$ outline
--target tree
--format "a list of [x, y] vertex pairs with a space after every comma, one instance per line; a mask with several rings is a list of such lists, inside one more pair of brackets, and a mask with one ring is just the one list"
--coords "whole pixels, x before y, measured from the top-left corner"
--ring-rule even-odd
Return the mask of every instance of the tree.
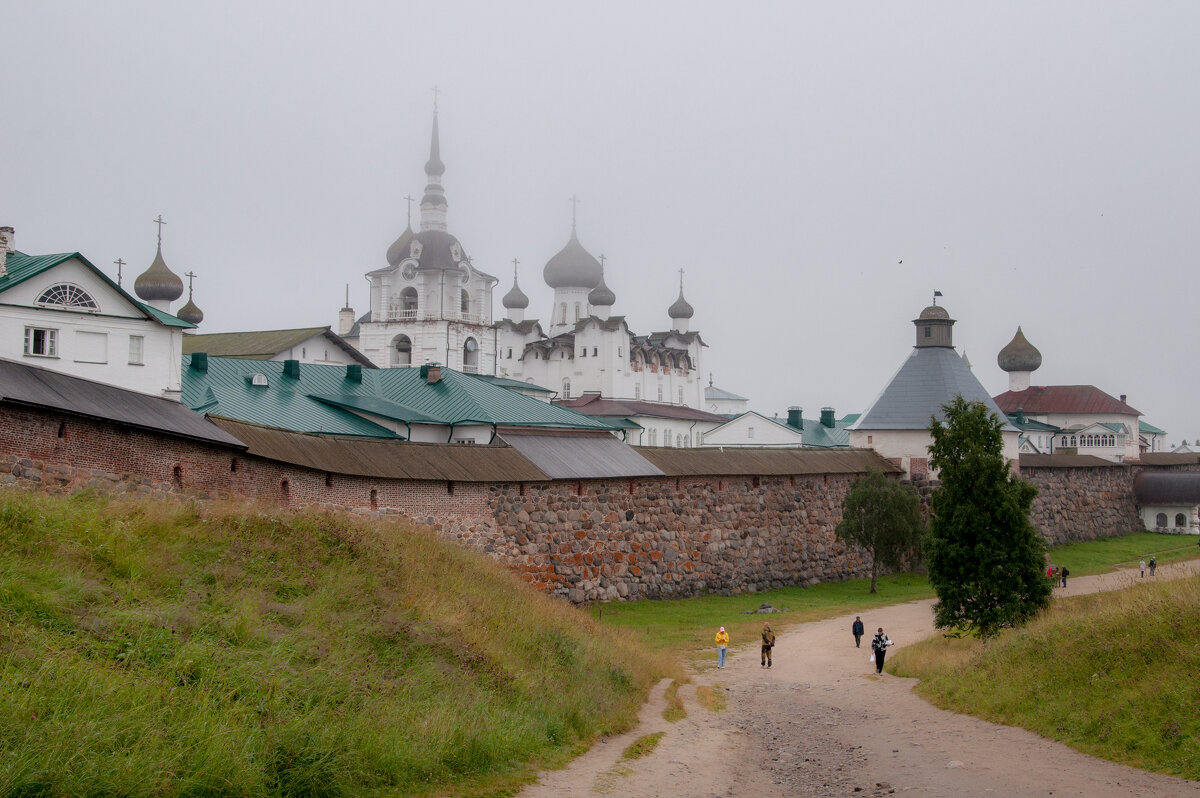
[[906, 556], [918, 550], [924, 529], [924, 524], [916, 491], [911, 485], [903, 485], [886, 477], [879, 470], [872, 470], [852, 486], [844, 500], [841, 520], [835, 530], [836, 535], [845, 542], [856, 545], [868, 551], [872, 559], [870, 593], [877, 593], [876, 584], [881, 566], [892, 568], [899, 567]]
[[1049, 604], [1052, 586], [1044, 577], [1045, 543], [1028, 518], [1037, 489], [1012, 474], [1003, 456], [1002, 421], [981, 402], [968, 402], [960, 395], [943, 407], [947, 423], [932, 419], [929, 466], [938, 472], [940, 483], [932, 495], [930, 529], [925, 548], [929, 577], [939, 601], [933, 606], [937, 628], [959, 629], [989, 637], [1005, 627], [1018, 625], [1031, 619]]

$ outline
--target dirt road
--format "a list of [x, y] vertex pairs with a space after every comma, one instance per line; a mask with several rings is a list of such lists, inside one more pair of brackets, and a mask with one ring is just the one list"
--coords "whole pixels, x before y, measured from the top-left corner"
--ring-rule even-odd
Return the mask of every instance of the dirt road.
[[[563, 770], [544, 772], [537, 783], [520, 794], [526, 798], [609, 795], [639, 798], [682, 796], [767, 798], [771, 796], [871, 796], [906, 793], [916, 796], [1052, 796], [1197, 798], [1200, 784], [1097, 760], [1024, 730], [998, 725], [937, 709], [913, 694], [914, 680], [875, 675], [866, 638], [857, 650], [849, 631], [852, 616], [797, 626], [778, 636], [773, 669], [760, 668], [758, 646], [733, 649], [726, 669], [704, 668], [680, 691], [688, 714], [684, 720], [670, 724], [663, 719], [665, 682], [654, 689], [634, 731], [599, 743]], [[898, 647], [933, 634], [929, 600], [877, 610], [863, 616], [869, 633], [882, 625]], [[1070, 579], [1065, 595], [1112, 589], [1137, 581], [1137, 571]], [[636, 738], [659, 730], [666, 733], [652, 754], [639, 760], [622, 760], [623, 749]], [[716, 714], [705, 709], [694, 700], [698, 685], [717, 687], [727, 698], [727, 710]], [[1200, 560], [1159, 566], [1157, 580], [1200, 573]]]

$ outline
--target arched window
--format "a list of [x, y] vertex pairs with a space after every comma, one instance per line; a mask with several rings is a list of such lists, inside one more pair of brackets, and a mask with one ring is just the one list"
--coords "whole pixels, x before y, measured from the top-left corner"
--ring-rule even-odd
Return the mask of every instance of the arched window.
[[477, 373], [479, 354], [477, 341], [472, 337], [468, 337], [464, 343], [463, 352], [463, 371], [469, 373]]
[[571, 384], [569, 378], [564, 378], [562, 385], [562, 395], [564, 399], [571, 399]]
[[672, 447], [672, 431], [668, 428], [664, 430], [664, 446], [668, 448]]
[[677, 435], [675, 444], [676, 448], [683, 448], [684, 446], [683, 435]]
[[397, 367], [411, 366], [412, 362], [412, 343], [410, 338], [406, 335], [400, 334], [393, 339], [390, 349], [390, 366]]
[[1070, 439], [1071, 443], [1072, 448], [1073, 447], [1077, 446], [1077, 440], [1076, 436], [1072, 435]]
[[1185, 513], [1178, 513], [1175, 517], [1175, 524], [1174, 524], [1176, 528], [1187, 527], [1187, 519]]
[[461, 312], [464, 316], [470, 313], [470, 299], [468, 291], [466, 289], [462, 289], [461, 294]]
[[418, 308], [418, 294], [414, 287], [410, 286], [403, 289], [400, 294], [401, 306], [401, 310], [407, 315], [411, 314], [414, 315]]
[[40, 305], [64, 307], [99, 312], [99, 307], [93, 297], [80, 287], [70, 283], [62, 283], [50, 287], [41, 294], [35, 302]]
[[1157, 527], [1165, 528], [1167, 525], [1167, 515], [1164, 513], [1157, 513], [1155, 523]]
[[573, 319], [577, 322], [582, 318], [581, 310], [581, 303], [577, 301], [574, 305], [575, 318]]
[[560, 305], [560, 315], [561, 323], [566, 324], [567, 322], [567, 304], [563, 301]]
[[1061, 442], [1060, 446], [1066, 447], [1068, 444], [1068, 440], [1066, 436], [1062, 436]]

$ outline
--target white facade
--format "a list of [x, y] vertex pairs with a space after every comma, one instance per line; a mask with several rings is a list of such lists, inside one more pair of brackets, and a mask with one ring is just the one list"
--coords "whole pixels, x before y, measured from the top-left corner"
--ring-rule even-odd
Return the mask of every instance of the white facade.
[[[914, 465], [916, 474], [927, 473], [931, 476], [936, 475], [928, 467], [929, 448], [934, 441], [927, 430], [862, 430], [850, 429], [850, 447], [875, 449], [880, 455], [896, 463], [906, 474], [914, 475]], [[1019, 462], [1018, 432], [1002, 431], [1002, 456], [1016, 468]]]
[[704, 389], [704, 411], [720, 415], [737, 416], [748, 411], [749, 399], [713, 386], [710, 378], [710, 382]]
[[[182, 328], [191, 325], [167, 326], [149, 313], [78, 254], [0, 291], [0, 357], [26, 362], [36, 366], [146, 394], [178, 398], [181, 386]], [[14, 251], [6, 254], [15, 267], [25, 256]]]
[[715, 428], [704, 435], [703, 442], [704, 447], [800, 447], [803, 443], [803, 432], [782, 422], [751, 411], [743, 414]]
[[1168, 532], [1178, 534], [1200, 534], [1200, 506], [1194, 505], [1149, 505], [1138, 507], [1145, 529], [1152, 532]]

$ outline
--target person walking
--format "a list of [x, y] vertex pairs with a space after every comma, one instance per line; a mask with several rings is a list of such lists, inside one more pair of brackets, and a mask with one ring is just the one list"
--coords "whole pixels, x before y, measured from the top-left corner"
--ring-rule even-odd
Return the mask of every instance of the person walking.
[[886, 649], [894, 644], [888, 638], [884, 632], [883, 628], [879, 627], [877, 632], [872, 641], [871, 646], [875, 662], [877, 674], [881, 674], [884, 664]]
[[1149, 565], [1150, 575], [1153, 577], [1156, 571], [1156, 558], [1153, 556], [1150, 557]]
[[1067, 578], [1069, 574], [1069, 571], [1065, 565], [1060, 568], [1061, 580], [1061, 585], [1064, 590], [1067, 586]]
[[718, 668], [724, 668], [725, 664], [727, 648], [729, 643], [729, 636], [724, 627], [720, 627], [715, 639], [718, 649]]
[[772, 650], [775, 644], [775, 634], [771, 629], [769, 623], [765, 623], [762, 631], [761, 662], [762, 666], [768, 668], [772, 667]]
[[1139, 561], [1140, 577], [1144, 579], [1146, 568], [1146, 562], [1144, 558]]
[[852, 625], [852, 633], [854, 637], [856, 648], [860, 647], [860, 642], [862, 637], [865, 633], [864, 625], [860, 616], [857, 615]]

